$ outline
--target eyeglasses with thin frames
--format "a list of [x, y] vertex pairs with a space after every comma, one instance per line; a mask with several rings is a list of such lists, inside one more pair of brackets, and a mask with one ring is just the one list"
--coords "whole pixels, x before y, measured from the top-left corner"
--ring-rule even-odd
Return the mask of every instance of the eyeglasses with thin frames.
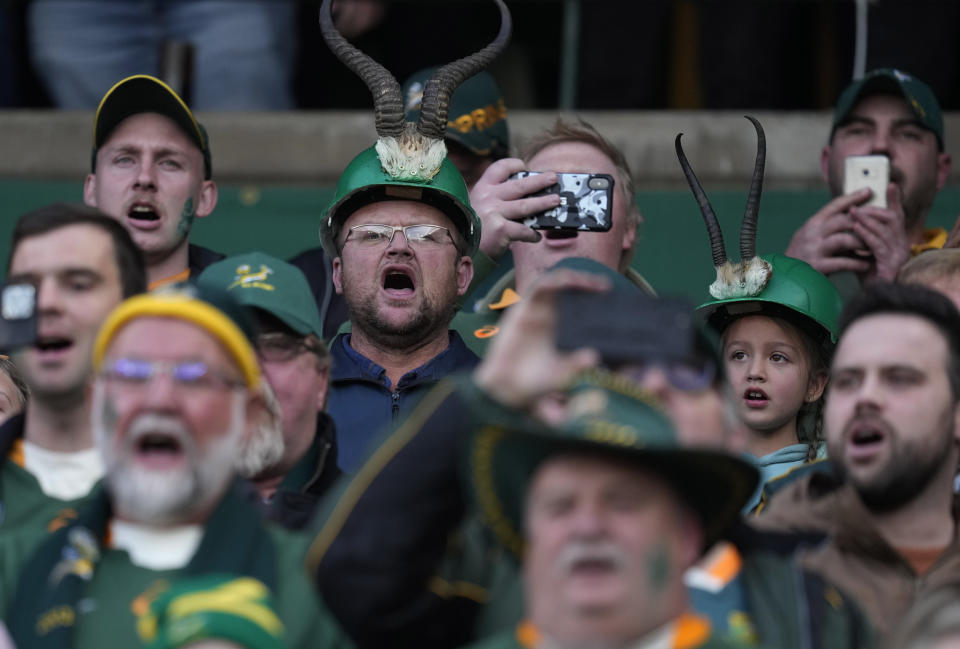
[[124, 389], [140, 391], [147, 389], [155, 377], [166, 374], [170, 379], [175, 387], [189, 391], [226, 391], [243, 387], [244, 382], [210, 366], [201, 361], [155, 361], [133, 358], [121, 358], [107, 362], [101, 370], [99, 376], [114, 385]]
[[311, 344], [305, 338], [295, 337], [283, 332], [268, 332], [257, 336], [255, 342], [256, 352], [262, 361], [275, 362], [283, 362], [291, 360], [302, 353], [309, 352], [321, 357], [324, 355], [322, 351]]
[[439, 225], [421, 224], [402, 226], [395, 226], [380, 224], [362, 224], [351, 227], [344, 243], [351, 240], [361, 246], [372, 248], [389, 246], [398, 231], [402, 231], [407, 243], [412, 246], [426, 248], [439, 247], [453, 240], [448, 228]]

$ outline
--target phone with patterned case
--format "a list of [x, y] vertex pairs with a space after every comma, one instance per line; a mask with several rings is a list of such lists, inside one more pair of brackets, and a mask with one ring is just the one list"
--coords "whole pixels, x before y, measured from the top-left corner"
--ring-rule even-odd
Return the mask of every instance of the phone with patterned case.
[[[534, 229], [543, 230], [569, 230], [606, 232], [612, 227], [612, 210], [614, 178], [608, 174], [572, 173], [557, 173], [558, 183], [532, 194], [532, 196], [540, 196], [550, 194], [559, 194], [561, 201], [559, 206], [530, 216], [522, 220], [524, 224]], [[522, 178], [542, 173], [523, 171], [513, 175], [512, 178]]]

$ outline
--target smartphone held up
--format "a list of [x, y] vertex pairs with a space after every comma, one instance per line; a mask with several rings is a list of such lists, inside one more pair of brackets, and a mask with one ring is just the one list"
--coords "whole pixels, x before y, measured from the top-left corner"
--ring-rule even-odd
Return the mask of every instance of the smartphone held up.
[[[612, 226], [612, 210], [614, 179], [608, 174], [572, 173], [557, 173], [558, 182], [532, 195], [535, 196], [555, 194], [560, 195], [560, 206], [527, 217], [523, 222], [526, 226], [539, 230], [553, 230], [607, 232]], [[511, 177], [517, 179], [539, 174], [540, 172], [522, 171]]]
[[30, 284], [9, 284], [0, 286], [0, 353], [6, 353], [33, 344], [36, 339], [37, 327], [36, 300], [36, 288]]
[[861, 205], [866, 206], [887, 207], [886, 193], [889, 182], [890, 172], [889, 157], [882, 155], [867, 155], [865, 156], [850, 156], [845, 159], [843, 193], [847, 195], [865, 188], [871, 189], [871, 198]]

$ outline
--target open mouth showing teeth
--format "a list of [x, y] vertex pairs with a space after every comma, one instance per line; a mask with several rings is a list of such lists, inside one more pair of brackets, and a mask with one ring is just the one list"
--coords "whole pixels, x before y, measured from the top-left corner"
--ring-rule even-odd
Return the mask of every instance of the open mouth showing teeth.
[[128, 216], [131, 218], [140, 220], [153, 221], [159, 220], [159, 216], [156, 212], [154, 208], [144, 205], [134, 205], [129, 211]]
[[386, 277], [384, 279], [383, 288], [390, 290], [407, 290], [411, 291], [415, 288], [412, 279], [405, 273], [397, 271], [392, 271], [387, 273]]
[[745, 394], [745, 398], [749, 400], [767, 400], [766, 394], [761, 391], [752, 390], [748, 390]]
[[35, 347], [41, 351], [54, 351], [68, 348], [72, 345], [72, 341], [65, 338], [47, 338], [36, 340]]

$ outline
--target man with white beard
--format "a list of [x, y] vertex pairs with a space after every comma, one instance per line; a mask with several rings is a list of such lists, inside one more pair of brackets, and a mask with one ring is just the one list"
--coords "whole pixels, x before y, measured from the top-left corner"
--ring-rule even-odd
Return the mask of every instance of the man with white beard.
[[683, 448], [672, 425], [646, 397], [621, 377], [599, 371], [581, 376], [571, 390], [567, 419], [558, 427], [548, 427], [488, 401], [484, 406], [501, 425], [482, 425], [472, 432], [464, 446], [470, 486], [484, 522], [502, 544], [523, 561], [526, 621], [476, 644], [476, 649], [656, 649], [667, 647], [718, 649], [736, 646], [715, 635], [708, 620], [690, 612], [683, 575], [734, 521], [757, 481], [757, 471], [745, 462], [720, 450]]
[[[260, 399], [261, 375], [243, 311], [225, 295], [210, 293], [200, 300], [194, 288], [136, 296], [124, 302], [107, 317], [94, 344], [93, 429], [106, 469], [105, 484], [71, 523], [56, 532], [30, 556], [19, 576], [14, 596], [4, 614], [14, 641], [21, 647], [72, 647], [137, 646], [136, 614], [180, 578], [211, 574], [251, 577], [265, 584], [275, 596], [289, 647], [337, 647], [350, 645], [305, 578], [301, 564], [306, 542], [263, 521], [232, 486], [238, 446]], [[0, 562], [21, 549], [12, 541], [0, 547]]]

